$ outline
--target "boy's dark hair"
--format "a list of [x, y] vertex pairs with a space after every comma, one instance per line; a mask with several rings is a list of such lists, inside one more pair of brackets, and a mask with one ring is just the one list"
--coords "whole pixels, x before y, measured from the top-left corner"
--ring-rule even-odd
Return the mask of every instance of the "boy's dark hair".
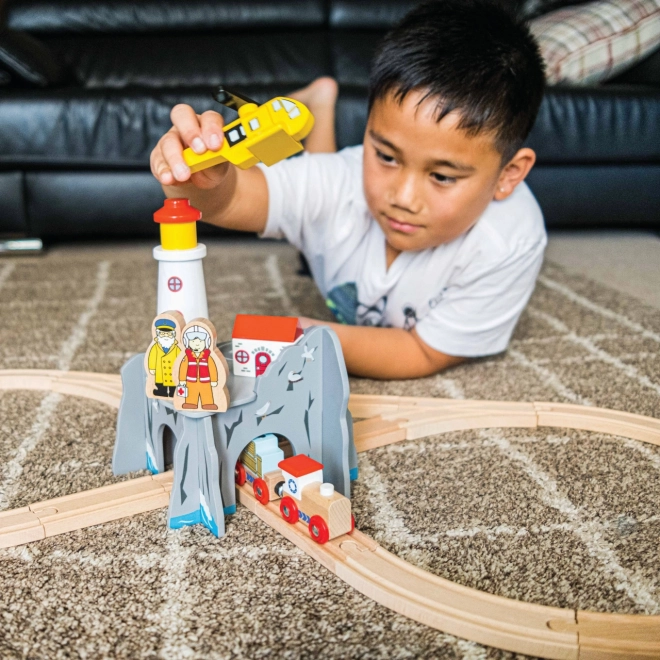
[[508, 162], [522, 145], [534, 123], [545, 87], [544, 66], [537, 44], [526, 26], [502, 8], [485, 0], [432, 0], [410, 11], [395, 28], [388, 33], [376, 54], [370, 77], [369, 111], [376, 101], [391, 94], [399, 104], [413, 90], [425, 91], [422, 101], [428, 98], [437, 101], [436, 118], [438, 122], [453, 110], [462, 115], [458, 126], [472, 136], [487, 130], [495, 135], [495, 146], [502, 155], [502, 163]]

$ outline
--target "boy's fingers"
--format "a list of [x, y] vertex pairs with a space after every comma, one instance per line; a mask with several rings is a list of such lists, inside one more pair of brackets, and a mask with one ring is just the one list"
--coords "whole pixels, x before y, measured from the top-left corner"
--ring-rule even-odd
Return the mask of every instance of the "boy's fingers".
[[179, 135], [177, 129], [173, 128], [160, 139], [160, 148], [165, 165], [170, 169], [175, 179], [180, 182], [187, 181], [190, 177], [191, 172], [183, 157], [183, 147], [180, 135]]
[[172, 123], [181, 137], [185, 145], [190, 146], [196, 153], [201, 154], [206, 151], [206, 146], [202, 137], [199, 117], [191, 106], [184, 104], [178, 104], [171, 110], [171, 117]]
[[150, 164], [151, 172], [160, 183], [164, 185], [172, 185], [175, 181], [174, 176], [162, 157], [160, 149], [160, 144], [152, 152], [150, 158]]
[[201, 129], [203, 138], [206, 145], [209, 149], [215, 151], [219, 150], [222, 145], [223, 137], [224, 120], [220, 114], [214, 111], [206, 111], [200, 117]]

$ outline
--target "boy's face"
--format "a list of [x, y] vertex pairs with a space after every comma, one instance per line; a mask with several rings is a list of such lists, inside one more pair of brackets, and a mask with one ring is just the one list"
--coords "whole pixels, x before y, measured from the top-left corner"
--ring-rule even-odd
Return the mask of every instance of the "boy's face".
[[484, 134], [471, 137], [457, 127], [460, 117], [452, 112], [438, 123], [434, 117], [435, 101], [427, 100], [418, 106], [422, 93], [410, 92], [400, 105], [390, 96], [375, 102], [371, 109], [364, 141], [364, 189], [367, 203], [372, 214], [382, 228], [389, 246], [396, 251], [421, 250], [449, 242], [471, 228], [494, 197], [502, 167], [501, 155], [495, 148], [492, 135]]

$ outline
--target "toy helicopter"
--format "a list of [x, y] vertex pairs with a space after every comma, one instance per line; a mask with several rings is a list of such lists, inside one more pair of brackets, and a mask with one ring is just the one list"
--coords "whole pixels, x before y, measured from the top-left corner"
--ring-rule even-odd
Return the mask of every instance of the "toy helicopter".
[[245, 96], [229, 90], [221, 85], [214, 93], [214, 98], [221, 104], [238, 112], [239, 118], [224, 127], [224, 142], [218, 151], [207, 151], [203, 154], [198, 154], [188, 148], [183, 151], [184, 158], [193, 173], [227, 161], [242, 169], [247, 169], [260, 162], [269, 166], [303, 150], [301, 142], [310, 132], [314, 124], [314, 117], [306, 106], [300, 102], [284, 97], [276, 97], [261, 105]]

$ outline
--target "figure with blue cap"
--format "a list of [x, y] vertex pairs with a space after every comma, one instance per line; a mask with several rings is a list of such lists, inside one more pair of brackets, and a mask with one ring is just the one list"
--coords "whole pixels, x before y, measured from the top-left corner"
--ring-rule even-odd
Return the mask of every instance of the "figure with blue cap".
[[180, 344], [181, 328], [184, 322], [179, 312], [167, 312], [156, 317], [153, 324], [155, 335], [147, 356], [147, 370], [154, 380], [154, 387], [151, 395], [147, 391], [148, 396], [163, 398], [170, 398], [174, 396], [176, 384], [173, 377], [174, 364], [181, 351]]

